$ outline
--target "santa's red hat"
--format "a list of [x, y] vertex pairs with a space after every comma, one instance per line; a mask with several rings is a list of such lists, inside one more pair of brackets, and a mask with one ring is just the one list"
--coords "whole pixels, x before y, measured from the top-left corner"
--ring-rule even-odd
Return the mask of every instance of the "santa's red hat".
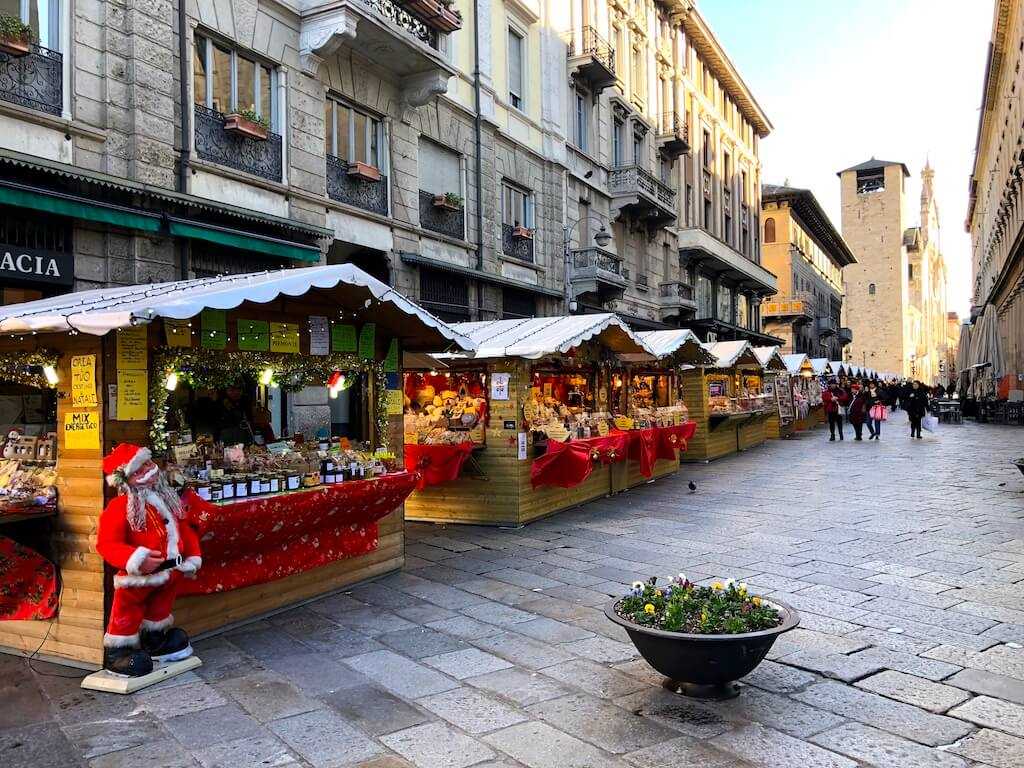
[[123, 484], [133, 474], [147, 462], [151, 459], [151, 453], [149, 449], [129, 443], [121, 443], [108, 455], [104, 458], [102, 467], [109, 485], [116, 486]]

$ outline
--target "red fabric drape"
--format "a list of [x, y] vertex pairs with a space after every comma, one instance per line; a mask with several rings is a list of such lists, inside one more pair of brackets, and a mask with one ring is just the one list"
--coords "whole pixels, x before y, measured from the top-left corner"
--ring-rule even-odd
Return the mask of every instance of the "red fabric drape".
[[676, 451], [682, 452], [686, 450], [688, 441], [695, 435], [697, 425], [695, 421], [690, 421], [683, 424], [659, 428], [655, 442], [657, 459], [677, 460], [678, 456]]
[[410, 472], [419, 472], [420, 478], [417, 489], [421, 490], [426, 487], [453, 481], [458, 477], [464, 464], [471, 454], [474, 446], [471, 440], [456, 445], [446, 444], [430, 445], [408, 444], [404, 445], [404, 461], [406, 470]]
[[190, 491], [183, 499], [189, 509], [189, 519], [200, 535], [203, 563], [196, 580], [182, 580], [181, 594], [204, 594], [225, 591], [275, 580], [343, 559], [368, 553], [378, 546], [377, 521], [402, 504], [413, 490], [417, 480], [416, 473], [400, 472], [368, 480], [349, 481], [298, 492], [242, 500], [217, 505], [206, 502]]
[[52, 618], [58, 613], [58, 586], [54, 564], [33, 550], [5, 537], [0, 537], [0, 620], [43, 620]]

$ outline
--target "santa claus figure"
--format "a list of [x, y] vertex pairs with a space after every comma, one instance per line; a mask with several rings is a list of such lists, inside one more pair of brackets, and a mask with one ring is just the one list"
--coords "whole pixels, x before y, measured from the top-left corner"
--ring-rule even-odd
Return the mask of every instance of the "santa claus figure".
[[108, 483], [121, 492], [104, 509], [98, 526], [97, 551], [118, 572], [114, 577], [115, 592], [104, 642], [104, 667], [110, 671], [131, 676], [142, 676], [152, 671], [153, 663], [182, 660], [192, 654], [188, 636], [183, 630], [173, 627], [172, 609], [180, 580], [195, 575], [202, 563], [197, 533], [185, 522], [185, 513], [178, 495], [168, 484], [148, 449], [123, 442], [104, 460], [103, 467]]

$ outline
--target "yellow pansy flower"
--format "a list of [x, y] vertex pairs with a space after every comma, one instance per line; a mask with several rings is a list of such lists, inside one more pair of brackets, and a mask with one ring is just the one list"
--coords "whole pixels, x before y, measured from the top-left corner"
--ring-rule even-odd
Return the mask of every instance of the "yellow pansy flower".
[[755, 596], [751, 598], [752, 602], [755, 606], [760, 606], [762, 601], [760, 597], [756, 596]]
[[647, 603], [644, 607], [645, 614], [646, 613], [652, 616], [655, 612], [655, 608], [653, 604]]
[[712, 583], [711, 588], [714, 590], [720, 590], [722, 589], [722, 585], [721, 583], [716, 581], [717, 582]]

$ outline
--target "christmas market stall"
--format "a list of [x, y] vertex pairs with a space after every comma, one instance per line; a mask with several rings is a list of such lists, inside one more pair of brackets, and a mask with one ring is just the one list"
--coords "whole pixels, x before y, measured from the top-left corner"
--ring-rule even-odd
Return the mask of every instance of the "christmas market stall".
[[[689, 444], [684, 461], [709, 461], [747, 449], [765, 442], [765, 423], [768, 413], [763, 388], [763, 368], [748, 341], [727, 341], [703, 344], [715, 358], [715, 364], [682, 372], [683, 389], [691, 417], [698, 423], [697, 432]], [[704, 422], [708, 425], [706, 431], [700, 428]]]
[[[9, 545], [0, 529], [0, 567], [6, 568], [3, 546], [19, 553], [14, 578], [4, 572], [0, 608], [0, 650], [87, 665], [105, 664], [114, 651], [158, 653], [178, 634], [216, 630], [400, 567], [404, 561], [403, 503], [418, 479], [402, 467], [401, 353], [432, 350], [470, 351], [474, 343], [396, 292], [350, 264], [91, 290], [0, 308], [0, 400], [10, 448], [0, 469], [0, 522], [16, 511], [26, 526], [36, 514], [51, 516], [40, 548], [30, 548], [29, 534]], [[166, 599], [155, 615], [129, 606], [127, 593], [157, 592], [174, 583], [174, 630]], [[120, 655], [125, 668], [139, 660]]]
[[821, 407], [821, 388], [816, 378], [811, 359], [804, 353], [782, 355], [787, 369], [789, 391], [793, 406], [793, 427], [797, 433], [814, 427], [817, 423], [813, 409]]
[[820, 424], [824, 424], [827, 420], [824, 410], [824, 405], [821, 398], [821, 394], [828, 379], [834, 376], [837, 372], [833, 371], [832, 363], [825, 358], [809, 358], [812, 370], [812, 375], [806, 383], [807, 389], [806, 393], [810, 403], [810, 410], [808, 419], [810, 427]]
[[771, 439], [790, 437], [795, 431], [794, 423], [795, 417], [794, 407], [787, 368], [777, 346], [752, 347], [762, 366], [762, 389], [768, 411], [768, 415], [764, 423], [766, 438]]
[[[630, 417], [629, 384], [630, 360], [647, 365], [656, 359], [625, 323], [611, 313], [464, 323], [452, 327], [472, 340], [477, 348], [472, 358], [459, 354], [437, 355], [449, 368], [447, 377], [437, 370], [427, 382], [437, 398], [440, 385], [448, 394], [430, 402], [447, 413], [448, 431], [453, 431], [451, 420], [472, 407], [470, 434], [481, 425], [485, 449], [475, 451], [476, 469], [442, 483], [417, 490], [406, 503], [406, 519], [498, 525], [519, 525], [612, 493], [612, 467], [621, 463], [635, 464], [636, 484], [653, 476], [658, 456], [675, 455], [681, 438], [672, 443], [668, 434], [683, 429], [675, 424], [675, 412], [654, 410], [653, 399]], [[408, 394], [425, 411], [427, 400], [421, 389], [418, 398]]]

